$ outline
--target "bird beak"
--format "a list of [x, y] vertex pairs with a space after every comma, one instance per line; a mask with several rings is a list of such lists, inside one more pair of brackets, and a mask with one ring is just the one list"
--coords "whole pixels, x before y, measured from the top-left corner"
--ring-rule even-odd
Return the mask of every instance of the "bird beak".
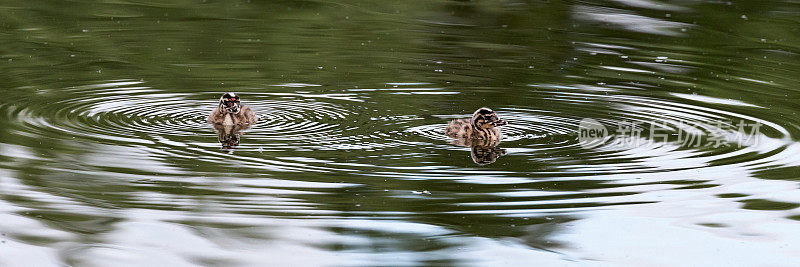
[[491, 123], [495, 126], [500, 126], [507, 125], [507, 122], [504, 120], [500, 119]]

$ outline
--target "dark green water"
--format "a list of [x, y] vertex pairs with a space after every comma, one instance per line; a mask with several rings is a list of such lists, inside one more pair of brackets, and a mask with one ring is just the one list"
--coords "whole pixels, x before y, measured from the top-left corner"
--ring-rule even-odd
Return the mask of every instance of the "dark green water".
[[[800, 120], [800, 4], [794, 1], [413, 1], [0, 1], [0, 242], [0, 266], [152, 266], [479, 265], [682, 265], [693, 264], [780, 265], [798, 261], [800, 246]], [[498, 144], [459, 145], [443, 135], [448, 120], [468, 116], [481, 106], [490, 107], [511, 124], [501, 128], [506, 138]], [[219, 133], [204, 121], [223, 92], [236, 91], [259, 115], [259, 123], [239, 134]], [[594, 147], [582, 143], [577, 129], [587, 117], [602, 123], [611, 134]], [[222, 148], [219, 137], [240, 140], [235, 148]], [[688, 143], [681, 133], [692, 133], [698, 144]]]

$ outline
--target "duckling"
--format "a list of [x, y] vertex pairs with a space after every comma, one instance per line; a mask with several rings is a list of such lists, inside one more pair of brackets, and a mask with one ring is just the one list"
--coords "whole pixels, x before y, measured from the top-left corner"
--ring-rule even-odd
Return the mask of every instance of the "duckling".
[[255, 124], [257, 120], [255, 113], [247, 106], [242, 105], [239, 97], [234, 93], [229, 92], [224, 94], [219, 100], [219, 104], [207, 118], [207, 122], [212, 124], [231, 125], [242, 125]]
[[502, 136], [498, 126], [507, 125], [506, 121], [499, 119], [496, 113], [490, 109], [485, 107], [483, 107], [474, 112], [472, 118], [457, 119], [450, 122], [447, 127], [445, 132], [447, 136], [458, 139], [477, 139], [500, 140]]

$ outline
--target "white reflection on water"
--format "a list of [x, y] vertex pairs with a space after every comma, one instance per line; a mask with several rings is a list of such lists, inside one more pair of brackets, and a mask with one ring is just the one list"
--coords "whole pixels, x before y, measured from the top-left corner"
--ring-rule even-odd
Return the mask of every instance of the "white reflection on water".
[[686, 35], [679, 29], [693, 28], [695, 25], [678, 22], [637, 15], [630, 11], [606, 7], [582, 5], [573, 6], [575, 19], [598, 23], [598, 26], [619, 29], [621, 28], [629, 31], [677, 37]]
[[693, 94], [672, 93], [672, 95], [683, 98], [698, 101], [709, 103], [718, 104], [732, 105], [739, 106], [752, 107], [763, 108], [763, 107], [748, 103], [739, 100], [731, 99], [724, 99], [706, 96]]

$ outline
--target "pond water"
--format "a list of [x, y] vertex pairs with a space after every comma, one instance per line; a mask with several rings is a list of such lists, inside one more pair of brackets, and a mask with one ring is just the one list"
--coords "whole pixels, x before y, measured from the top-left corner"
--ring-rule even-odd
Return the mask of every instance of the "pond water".
[[[793, 1], [660, 1], [643, 0], [573, 1], [119, 1], [3, 1], [0, 5], [0, 91], [0, 266], [292, 265], [431, 265], [738, 264], [780, 265], [800, 261], [800, 120], [800, 5]], [[443, 135], [448, 122], [486, 106], [510, 123], [501, 128], [505, 137], [500, 143], [459, 143]], [[250, 129], [216, 129], [204, 121], [224, 92], [237, 92], [260, 120]], [[582, 129], [606, 130], [589, 137]]]

